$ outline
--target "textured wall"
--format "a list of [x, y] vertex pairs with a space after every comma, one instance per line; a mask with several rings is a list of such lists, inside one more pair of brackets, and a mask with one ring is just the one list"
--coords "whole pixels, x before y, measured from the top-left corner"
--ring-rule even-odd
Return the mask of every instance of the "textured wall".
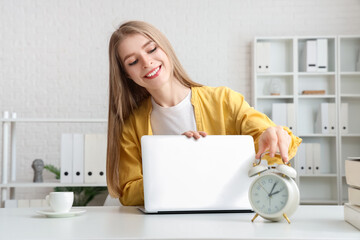
[[[251, 41], [255, 36], [348, 35], [360, 34], [360, 0], [354, 0], [220, 0], [151, 0], [88, 0], [0, 0], [0, 112], [7, 110], [17, 112], [19, 117], [36, 118], [107, 118], [108, 68], [107, 51], [109, 36], [122, 21], [135, 19], [148, 21], [156, 26], [167, 35], [185, 68], [194, 81], [213, 86], [226, 85], [244, 94], [249, 101], [251, 96]], [[48, 163], [59, 165], [59, 137], [62, 132], [106, 132], [106, 124], [18, 124], [18, 156], [17, 173], [19, 179], [32, 180], [31, 161], [36, 158], [42, 158]], [[42, 197], [47, 189], [18, 189], [17, 198]], [[46, 178], [52, 178], [51, 174], [46, 174]]]

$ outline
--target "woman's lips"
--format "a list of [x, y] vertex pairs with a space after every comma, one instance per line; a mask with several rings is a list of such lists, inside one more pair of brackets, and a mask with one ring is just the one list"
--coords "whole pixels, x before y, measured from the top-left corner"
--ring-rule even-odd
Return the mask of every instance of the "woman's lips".
[[160, 73], [161, 67], [161, 65], [153, 69], [146, 75], [143, 77], [150, 79], [156, 78]]

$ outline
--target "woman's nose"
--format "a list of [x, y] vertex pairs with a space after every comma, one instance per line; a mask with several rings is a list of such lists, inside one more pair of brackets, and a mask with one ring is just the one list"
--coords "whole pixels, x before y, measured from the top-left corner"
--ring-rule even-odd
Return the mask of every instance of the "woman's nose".
[[142, 57], [143, 67], [146, 68], [151, 66], [153, 62], [153, 61], [149, 56], [143, 55]]

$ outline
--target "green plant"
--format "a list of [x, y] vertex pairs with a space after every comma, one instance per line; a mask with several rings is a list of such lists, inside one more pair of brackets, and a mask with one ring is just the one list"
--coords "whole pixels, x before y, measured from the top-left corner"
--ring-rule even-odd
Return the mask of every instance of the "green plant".
[[44, 168], [54, 174], [55, 174], [55, 178], [58, 179], [60, 179], [60, 169], [59, 169], [54, 166], [50, 164], [46, 165], [45, 164]]
[[[74, 192], [74, 201], [73, 206], [86, 206], [93, 198], [99, 194], [100, 194], [107, 190], [107, 188], [105, 187], [56, 187], [55, 186], [54, 191], [59, 192]], [[44, 166], [45, 169], [54, 174], [56, 179], [60, 179], [60, 169], [50, 164]]]

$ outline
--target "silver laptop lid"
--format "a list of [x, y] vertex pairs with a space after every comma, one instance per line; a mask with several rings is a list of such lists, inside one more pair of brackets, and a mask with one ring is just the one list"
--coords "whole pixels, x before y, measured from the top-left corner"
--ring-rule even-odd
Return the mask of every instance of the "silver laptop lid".
[[248, 189], [250, 185], [250, 179], [247, 173], [253, 162], [255, 157], [255, 153], [253, 137], [244, 135], [216, 135], [218, 136], [211, 135], [196, 140], [180, 135], [175, 136], [169, 135], [157, 135], [153, 136], [145, 136], [141, 137], [145, 211], [149, 212], [196, 211], [217, 210], [239, 210], [252, 209], [248, 200]]

